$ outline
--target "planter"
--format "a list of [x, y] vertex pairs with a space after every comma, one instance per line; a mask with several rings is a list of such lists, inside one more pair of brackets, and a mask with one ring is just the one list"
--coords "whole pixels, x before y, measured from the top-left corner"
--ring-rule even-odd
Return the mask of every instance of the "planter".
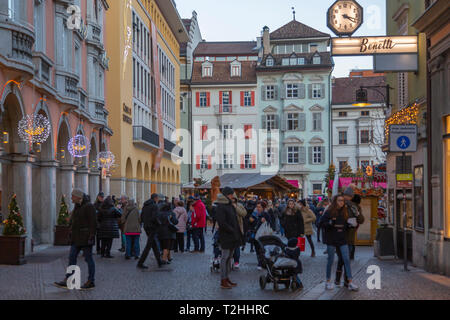
[[25, 256], [25, 246], [26, 234], [21, 236], [0, 236], [0, 264], [15, 265], [21, 265], [26, 263]]
[[56, 225], [54, 231], [54, 245], [57, 246], [66, 246], [70, 245], [69, 232], [70, 234], [70, 227], [68, 226], [60, 226]]
[[376, 252], [376, 256], [381, 257], [379, 258], [386, 257], [391, 257], [395, 256], [394, 237], [393, 229], [390, 227], [382, 227], [377, 229], [376, 237], [377, 245]]

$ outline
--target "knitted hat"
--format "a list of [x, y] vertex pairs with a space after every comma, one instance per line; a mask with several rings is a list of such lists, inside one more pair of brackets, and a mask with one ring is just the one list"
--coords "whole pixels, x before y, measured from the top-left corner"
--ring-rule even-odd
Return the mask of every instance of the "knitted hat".
[[72, 196], [74, 196], [82, 199], [84, 195], [84, 192], [82, 190], [75, 188], [72, 192]]
[[344, 192], [344, 196], [346, 195], [352, 197], [354, 196], [354, 192], [352, 188], [351, 187], [347, 187]]
[[226, 187], [222, 189], [222, 194], [225, 196], [232, 195], [234, 194], [234, 190], [230, 187]]

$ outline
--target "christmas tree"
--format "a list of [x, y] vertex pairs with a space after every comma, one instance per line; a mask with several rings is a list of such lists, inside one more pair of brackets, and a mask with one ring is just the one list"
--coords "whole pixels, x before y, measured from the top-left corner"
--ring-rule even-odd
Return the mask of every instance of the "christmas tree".
[[26, 230], [23, 225], [23, 220], [21, 215], [20, 214], [19, 209], [17, 204], [16, 195], [14, 194], [11, 199], [10, 203], [8, 207], [9, 211], [9, 215], [7, 219], [3, 222], [5, 226], [4, 225], [4, 229], [3, 233], [5, 236], [14, 235], [22, 235], [26, 233]]
[[340, 172], [340, 176], [343, 177], [353, 177], [354, 175], [352, 169], [348, 164], [346, 161], [345, 164]]
[[67, 226], [69, 223], [69, 215], [68, 208], [66, 204], [64, 194], [61, 199], [60, 211], [59, 212], [58, 219], [58, 223], [56, 223], [60, 226]]
[[333, 163], [331, 163], [327, 171], [327, 173], [325, 177], [325, 185], [328, 187], [330, 181], [333, 180], [334, 180], [335, 176], [336, 169]]

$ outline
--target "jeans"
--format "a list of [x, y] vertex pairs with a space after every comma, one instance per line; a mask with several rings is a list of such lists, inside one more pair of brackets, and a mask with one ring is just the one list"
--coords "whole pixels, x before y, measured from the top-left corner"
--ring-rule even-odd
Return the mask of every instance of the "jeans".
[[239, 263], [240, 259], [240, 249], [238, 246], [234, 251], [233, 257], [234, 263]]
[[315, 249], [314, 244], [312, 238], [312, 236], [311, 235], [307, 235], [306, 237], [311, 248], [313, 254], [314, 252], [315, 254]]
[[179, 232], [177, 233], [176, 234], [176, 239], [174, 247], [174, 251], [177, 252], [178, 252], [179, 249], [180, 252], [184, 252], [184, 233]]
[[194, 231], [190, 230], [186, 232], [186, 239], [187, 237], [186, 242], [187, 242], [186, 247], [186, 251], [190, 251], [191, 238], [193, 238], [193, 232]]
[[133, 246], [134, 252], [133, 252], [135, 257], [139, 257], [140, 253], [140, 245], [139, 240], [140, 242], [140, 236], [138, 235], [126, 235], [126, 257], [131, 257], [132, 255], [132, 244]]
[[349, 252], [350, 260], [354, 260], [354, 258], [356, 246], [354, 245], [349, 244], [348, 247], [349, 245]]
[[221, 280], [228, 279], [230, 271], [231, 271], [231, 260], [233, 253], [236, 250], [234, 249], [222, 249], [222, 254], [220, 267], [221, 271]]
[[[352, 280], [351, 268], [349, 256], [349, 250], [348, 245], [340, 245], [339, 248], [342, 255], [342, 259], [344, 263], [345, 270], [348, 280]], [[335, 253], [336, 253], [336, 246], [329, 245], [327, 246], [328, 258], [327, 267], [326, 271], [326, 275], [327, 281], [331, 279], [331, 270], [333, 265]]]
[[113, 239], [114, 238], [102, 238], [101, 241], [101, 255], [104, 256], [110, 256]]
[[193, 237], [194, 247], [194, 251], [199, 251], [204, 252], [205, 250], [205, 241], [203, 232], [203, 228], [193, 228]]
[[[338, 260], [336, 274], [336, 280], [334, 280], [338, 283], [340, 283], [342, 272], [344, 266], [344, 262], [343, 257], [341, 251], [339, 247], [336, 248], [336, 253], [338, 256]], [[348, 274], [344, 273], [344, 283], [348, 283], [348, 280], [347, 275]], [[349, 246], [349, 252], [350, 250], [350, 244]]]
[[[84, 256], [88, 266], [88, 278], [91, 282], [95, 282], [95, 263], [92, 256], [92, 247], [94, 246], [83, 246], [85, 247], [72, 245], [70, 250], [69, 259], [69, 266], [73, 265], [77, 265], [77, 258], [80, 251], [83, 251], [83, 256]], [[72, 274], [66, 274], [66, 278], [70, 276]]]
[[147, 242], [140, 259], [138, 263], [138, 265], [143, 265], [151, 249], [153, 249], [154, 256], [158, 263], [159, 264], [161, 263], [160, 252], [160, 250], [157, 244], [156, 239], [156, 234], [148, 233], [147, 234]]

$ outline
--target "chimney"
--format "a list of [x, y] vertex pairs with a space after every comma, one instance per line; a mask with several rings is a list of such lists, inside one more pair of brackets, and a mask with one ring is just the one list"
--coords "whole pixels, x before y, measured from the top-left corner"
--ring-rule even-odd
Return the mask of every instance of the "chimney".
[[264, 26], [263, 31], [263, 43], [264, 55], [270, 54], [271, 53], [270, 42], [270, 37], [269, 28], [266, 26]]

